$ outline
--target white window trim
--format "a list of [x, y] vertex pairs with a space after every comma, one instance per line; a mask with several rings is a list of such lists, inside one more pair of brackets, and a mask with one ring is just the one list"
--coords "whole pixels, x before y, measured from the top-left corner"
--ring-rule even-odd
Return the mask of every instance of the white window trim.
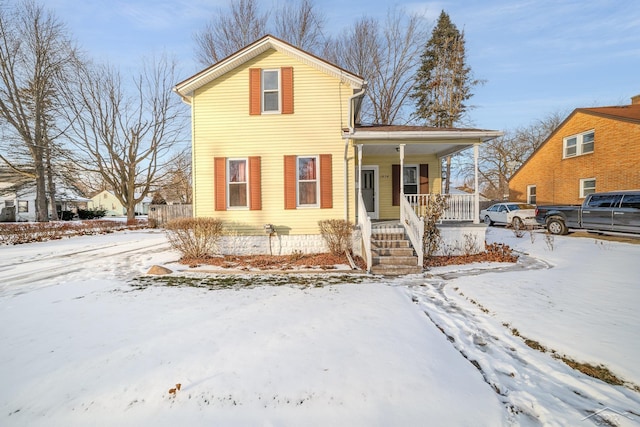
[[[226, 158], [226, 184], [226, 205], [228, 210], [248, 210], [250, 202], [249, 199], [249, 163], [248, 158]], [[246, 191], [246, 206], [230, 206], [230, 185], [232, 184], [230, 180], [230, 169], [229, 165], [231, 161], [245, 161], [246, 169], [245, 175]], [[239, 183], [233, 183], [236, 184], [241, 184]]]
[[[414, 194], [420, 194], [420, 168], [418, 164], [406, 164], [402, 166], [404, 167], [404, 169], [409, 169], [407, 168], [415, 169], [416, 175], [416, 183], [414, 184], [407, 184], [403, 182], [403, 188], [406, 188], [407, 185], [415, 185], [416, 187], [416, 193]], [[404, 181], [404, 170], [402, 172], [402, 178]], [[407, 194], [406, 192], [405, 190], [405, 194]], [[411, 193], [409, 194], [413, 194], [415, 193]]]
[[[281, 77], [281, 73], [280, 69], [262, 69], [261, 72], [261, 94], [260, 92], [261, 99], [261, 114], [281, 114], [282, 103], [281, 96], [282, 98]], [[278, 96], [278, 106], [277, 110], [265, 110], [265, 105], [264, 98], [265, 92], [277, 92]], [[264, 74], [267, 72], [275, 72], [277, 75], [277, 90], [266, 90], [264, 82]]]
[[[563, 159], [572, 158], [587, 154], [591, 154], [595, 151], [595, 131], [596, 130], [592, 129], [581, 133], [568, 136], [563, 138]], [[594, 150], [586, 152], [583, 151], [584, 143], [584, 136], [591, 133], [594, 133]], [[576, 154], [567, 156], [567, 141], [572, 138], [576, 138]]]
[[[320, 182], [321, 178], [320, 173], [320, 155], [300, 155], [296, 157], [296, 208], [316, 208], [320, 207]], [[302, 158], [315, 158], [316, 168], [316, 204], [300, 204], [300, 192], [299, 165], [299, 160]], [[301, 182], [311, 182], [311, 180], [304, 180]]]
[[[595, 193], [597, 186], [596, 178], [582, 178], [584, 179], [580, 179], [580, 198], [586, 198], [587, 195], [585, 193], [584, 183], [587, 181], [594, 181], [594, 185], [593, 189]], [[592, 193], [587, 193], [590, 194]]]
[[527, 203], [530, 204], [537, 204], [531, 202], [531, 194], [530, 190], [532, 189], [536, 189], [536, 203], [537, 201], [537, 189], [536, 185], [527, 185]]

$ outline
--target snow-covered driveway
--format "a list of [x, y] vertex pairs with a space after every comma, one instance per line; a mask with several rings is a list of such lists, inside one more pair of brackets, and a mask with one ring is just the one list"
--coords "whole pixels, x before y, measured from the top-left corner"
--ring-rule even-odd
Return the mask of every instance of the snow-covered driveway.
[[[637, 307], [640, 245], [609, 243], [604, 247], [588, 239], [557, 238], [552, 251], [543, 240], [516, 239], [506, 230], [490, 228], [489, 239], [505, 241], [539, 259], [518, 270], [495, 264], [435, 269], [422, 276], [321, 287], [266, 286], [212, 291], [200, 288], [153, 286], [142, 288], [131, 286], [131, 278], [145, 273], [151, 265], [162, 264], [176, 270], [178, 255], [169, 249], [162, 232], [140, 231], [0, 248], [0, 425], [395, 425], [591, 425], [605, 421], [619, 425], [635, 425], [640, 418], [640, 394], [627, 387], [608, 385], [580, 374], [546, 353], [531, 349], [511, 330], [580, 361], [605, 364], [628, 381], [639, 383], [634, 361], [640, 360]], [[580, 259], [596, 255], [603, 268], [593, 268], [585, 284]], [[585, 312], [597, 306], [599, 312], [585, 324]], [[182, 386], [174, 395], [167, 392], [178, 383]], [[571, 343], [570, 330], [580, 339]], [[548, 328], [550, 322], [561, 323], [555, 328]], [[578, 306], [593, 303], [584, 311]]]

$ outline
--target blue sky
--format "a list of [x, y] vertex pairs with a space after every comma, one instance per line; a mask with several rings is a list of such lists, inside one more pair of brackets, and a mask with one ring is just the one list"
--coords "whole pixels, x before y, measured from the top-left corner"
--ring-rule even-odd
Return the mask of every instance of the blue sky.
[[[470, 119], [476, 128], [509, 130], [528, 125], [557, 111], [565, 115], [575, 108], [596, 106], [630, 104], [630, 96], [640, 94], [640, 0], [456, 0], [435, 2], [366, 0], [314, 0], [326, 18], [325, 34], [335, 36], [362, 15], [384, 19], [387, 9], [393, 5], [425, 14], [429, 32], [443, 8], [458, 27], [465, 32], [468, 62], [477, 78], [487, 80], [483, 86], [475, 88]], [[195, 60], [193, 33], [201, 28], [220, 7], [226, 7], [228, 0], [85, 0], [48, 0], [44, 3], [66, 23], [80, 47], [97, 60], [106, 60], [121, 67], [124, 72], [138, 67], [141, 57], [166, 52], [176, 55], [181, 64], [181, 75], [185, 78], [201, 69]], [[265, 5], [274, 5], [276, 1], [266, 0]]]

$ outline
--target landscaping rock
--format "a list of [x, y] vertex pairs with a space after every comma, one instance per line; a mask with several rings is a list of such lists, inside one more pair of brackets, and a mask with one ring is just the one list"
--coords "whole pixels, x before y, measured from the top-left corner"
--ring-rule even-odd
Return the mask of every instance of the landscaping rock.
[[148, 271], [147, 274], [154, 275], [162, 275], [171, 274], [173, 270], [168, 269], [168, 268], [157, 265], [153, 265]]

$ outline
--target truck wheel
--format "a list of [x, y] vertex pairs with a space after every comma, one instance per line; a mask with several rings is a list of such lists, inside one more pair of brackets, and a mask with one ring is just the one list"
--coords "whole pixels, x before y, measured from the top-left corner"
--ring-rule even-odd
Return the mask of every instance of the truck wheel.
[[551, 234], [558, 235], [563, 235], [569, 233], [565, 224], [562, 220], [555, 218], [551, 218], [547, 223], [547, 229]]
[[484, 217], [484, 223], [488, 225], [489, 226], [493, 225], [493, 220], [492, 222], [490, 218], [488, 215]]

